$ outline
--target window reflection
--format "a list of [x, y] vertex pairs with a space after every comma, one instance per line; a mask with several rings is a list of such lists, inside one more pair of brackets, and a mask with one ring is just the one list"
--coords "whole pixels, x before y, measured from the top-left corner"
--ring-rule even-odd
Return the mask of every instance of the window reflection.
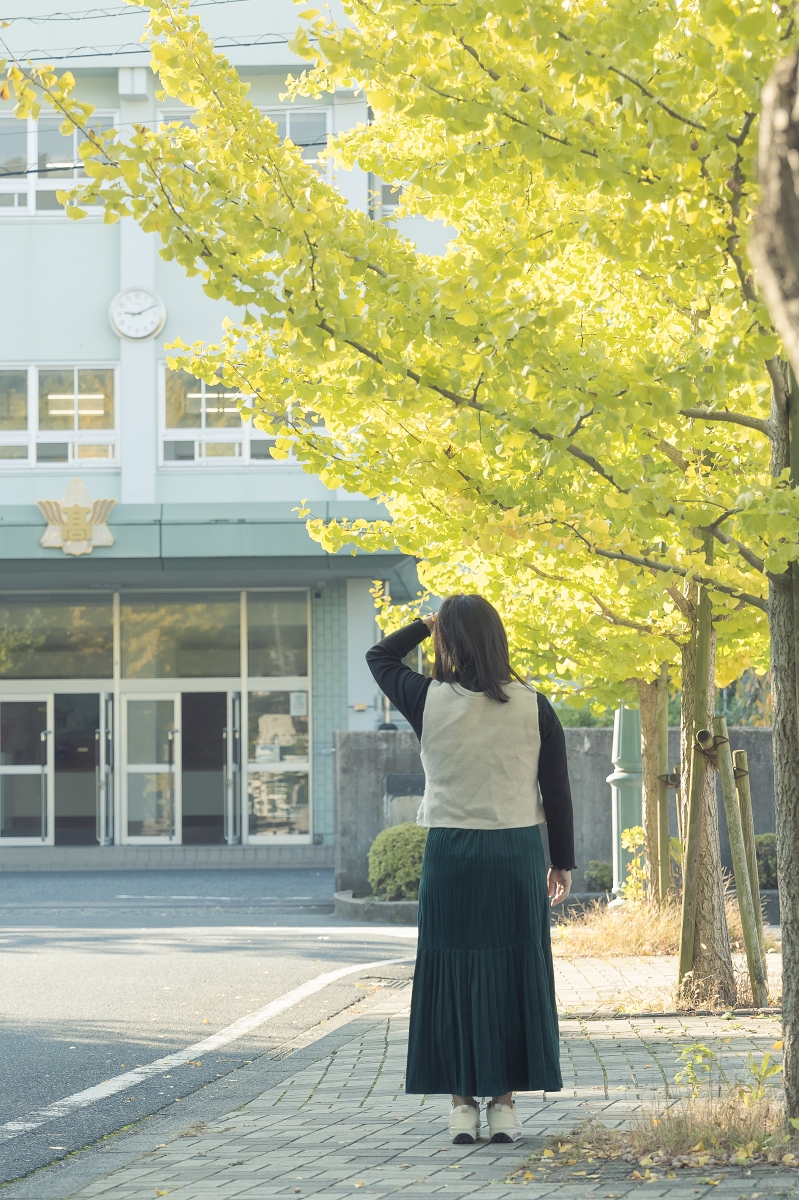
[[308, 758], [308, 692], [302, 691], [251, 692], [249, 696], [248, 715], [248, 758], [250, 763], [261, 764], [284, 762], [306, 762]]
[[250, 677], [306, 676], [308, 672], [307, 596], [302, 592], [286, 592], [278, 594], [248, 593], [248, 644]]
[[56, 598], [27, 595], [0, 598], [0, 679], [50, 679], [111, 678], [113, 673], [112, 596], [84, 596], [67, 594]]
[[309, 830], [308, 795], [308, 778], [306, 774], [291, 772], [251, 772], [248, 777], [248, 801], [249, 831], [251, 835], [288, 835], [307, 834]]
[[221, 593], [208, 598], [193, 593], [172, 593], [159, 595], [123, 596], [120, 608], [122, 675], [126, 678], [170, 678], [231, 677], [240, 675], [240, 606], [238, 593]]

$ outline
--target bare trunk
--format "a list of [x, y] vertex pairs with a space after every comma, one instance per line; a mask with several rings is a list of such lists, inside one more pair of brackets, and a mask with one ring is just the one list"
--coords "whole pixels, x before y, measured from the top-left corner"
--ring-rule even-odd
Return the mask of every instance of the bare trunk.
[[777, 865], [782, 934], [784, 1083], [787, 1116], [799, 1118], [799, 725], [797, 719], [796, 674], [794, 650], [793, 598], [790, 571], [770, 579], [769, 610], [771, 641], [771, 677], [773, 704], [772, 733], [773, 747]]
[[[716, 1000], [725, 1005], [732, 1005], [737, 999], [726, 919], [720, 855], [715, 777], [715, 769], [708, 762], [704, 773], [699, 860], [700, 865], [696, 887], [696, 911], [692, 971], [686, 991], [700, 1001]], [[681, 758], [681, 784], [676, 803], [682, 806], [681, 828], [685, 831], [688, 826], [687, 804], [690, 793], [690, 772], [696, 728], [711, 728], [715, 701], [714, 671], [715, 655], [715, 631], [711, 636], [711, 647], [707, 712], [695, 724], [694, 703], [696, 660], [696, 626], [682, 651]]]
[[[708, 762], [705, 771], [700, 849], [700, 869], [697, 886], [696, 926], [693, 962], [693, 989], [697, 998], [709, 1000], [715, 998], [725, 1006], [734, 1005], [736, 994], [724, 900], [724, 888], [720, 852], [715, 768]], [[715, 700], [714, 670], [716, 637], [714, 630], [711, 635], [711, 651], [708, 696], [708, 710], [702, 723], [705, 729], [712, 729]]]
[[658, 683], [638, 680], [641, 726], [642, 784], [642, 821], [644, 833], [644, 847], [647, 897], [655, 903], [659, 903], [659, 798], [658, 763]]
[[[783, 971], [783, 1015], [784, 1083], [787, 1117], [799, 1117], [799, 714], [797, 710], [797, 670], [794, 619], [794, 603], [792, 571], [770, 576], [769, 615], [771, 642], [772, 729], [778, 881], [782, 932]], [[771, 446], [771, 472], [776, 476], [790, 464], [789, 394], [785, 372], [772, 371]]]

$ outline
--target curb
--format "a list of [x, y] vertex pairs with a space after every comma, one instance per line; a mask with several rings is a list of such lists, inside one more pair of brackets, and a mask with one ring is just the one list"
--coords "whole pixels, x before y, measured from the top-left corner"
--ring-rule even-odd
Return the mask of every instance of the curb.
[[357, 897], [350, 891], [334, 892], [334, 915], [352, 920], [365, 921], [387, 924], [417, 925], [418, 901], [413, 900], [397, 901], [380, 901], [371, 896]]

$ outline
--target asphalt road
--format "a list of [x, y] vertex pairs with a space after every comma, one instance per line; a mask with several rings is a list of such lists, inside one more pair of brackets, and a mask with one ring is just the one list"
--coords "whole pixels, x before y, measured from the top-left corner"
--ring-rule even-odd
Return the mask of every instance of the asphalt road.
[[206, 1039], [326, 972], [414, 955], [413, 931], [342, 923], [332, 918], [332, 873], [312, 871], [180, 872], [0, 875], [0, 1080], [0, 1182], [17, 1179], [194, 1094], [193, 1112], [202, 1111], [202, 1090], [235, 1106], [240, 1071], [252, 1073], [254, 1063], [279, 1058], [287, 1042], [366, 997], [381, 978], [401, 978], [412, 971], [412, 964], [362, 970], [330, 983], [215, 1050], [61, 1115], [45, 1112], [55, 1103]]

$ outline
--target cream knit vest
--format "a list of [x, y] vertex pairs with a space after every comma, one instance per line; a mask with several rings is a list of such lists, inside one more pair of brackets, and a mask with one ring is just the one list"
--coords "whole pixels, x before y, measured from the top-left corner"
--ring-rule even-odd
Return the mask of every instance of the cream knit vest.
[[515, 681], [505, 686], [510, 700], [504, 704], [487, 698], [484, 693], [471, 692], [459, 685], [432, 681], [426, 694], [422, 725], [421, 756], [426, 778], [425, 792], [416, 821], [420, 826], [480, 829], [518, 828], [544, 823], [545, 818], [538, 787], [538, 767], [540, 740], [536, 692]]

